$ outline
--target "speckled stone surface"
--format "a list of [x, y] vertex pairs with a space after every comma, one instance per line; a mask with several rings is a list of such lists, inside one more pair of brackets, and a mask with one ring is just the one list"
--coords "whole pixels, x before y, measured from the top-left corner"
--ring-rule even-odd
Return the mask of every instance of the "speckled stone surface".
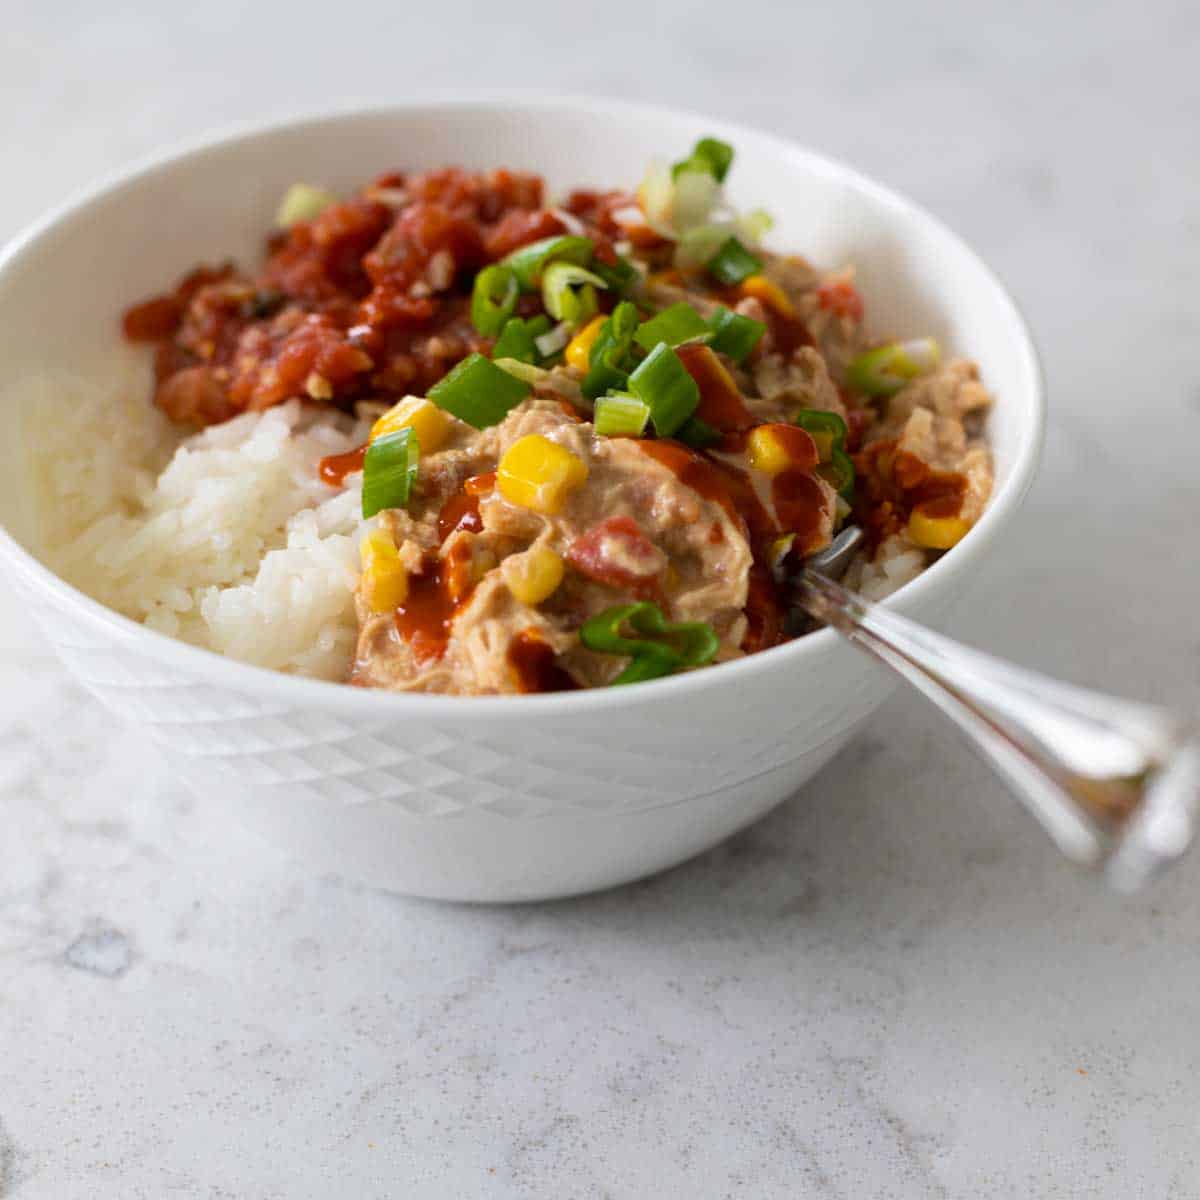
[[[856, 744], [794, 800], [738, 840], [663, 877], [614, 893], [563, 904], [506, 909], [434, 906], [310, 876], [183, 793], [159, 758], [77, 691], [37, 647], [10, 601], [0, 636], [0, 1195], [29, 1200], [189, 1197], [904, 1197], [1194, 1197], [1200, 1194], [1200, 859], [1186, 865], [1148, 896], [1120, 903], [1068, 870], [997, 784], [917, 701], [893, 699]], [[1200, 706], [1200, 574], [1196, 559], [1200, 490], [1199, 22], [1196, 7], [1156, 1], [1130, 6], [775, 6], [743, 0], [728, 20], [710, 5], [608, 3], [600, 21], [569, 5], [507, 5], [485, 18], [450, 0], [423, 14], [404, 4], [338, 4], [351, 33], [293, 4], [10, 3], [3, 11], [0, 234], [9, 235], [74, 189], [133, 157], [230, 120], [455, 85], [523, 82], [679, 103], [766, 125], [852, 161], [934, 208], [983, 252], [1017, 292], [1046, 354], [1052, 409], [1043, 473], [1012, 535], [982, 573], [955, 629], [978, 644], [1076, 679], [1179, 705]]]

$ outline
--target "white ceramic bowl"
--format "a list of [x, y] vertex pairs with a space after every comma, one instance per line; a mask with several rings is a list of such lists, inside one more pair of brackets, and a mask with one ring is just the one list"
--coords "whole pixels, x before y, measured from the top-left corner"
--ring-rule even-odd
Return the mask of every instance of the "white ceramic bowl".
[[[82, 596], [39, 563], [20, 466], [16, 388], [5, 392], [0, 557], [61, 657], [94, 694], [161, 744], [200, 793], [315, 865], [381, 886], [432, 897], [501, 902], [568, 895], [629, 881], [684, 860], [758, 818], [792, 793], [840, 749], [891, 689], [885, 674], [827, 630], [734, 663], [632, 688], [515, 698], [445, 698], [378, 693], [288, 677], [238, 664], [148, 631]], [[344, 113], [245, 131], [158, 158], [64, 206], [11, 245], [0, 261], [0, 361], [9, 380], [61, 366], [102, 381], [119, 355], [118, 315], [126, 305], [158, 290], [199, 260], [255, 259], [281, 191], [298, 178], [346, 189], [389, 166], [507, 165], [540, 171], [553, 187], [636, 182], [650, 157], [680, 154], [705, 132], [728, 139], [738, 150], [731, 186], [735, 202], [768, 207], [778, 219], [773, 243], [829, 264], [856, 262], [874, 331], [937, 334], [952, 350], [975, 357], [999, 402], [990, 422], [998, 482], [989, 510], [963, 543], [889, 602], [921, 620], [936, 622], [1013, 514], [1035, 471], [1044, 405], [1035, 350], [1017, 310], [994, 275], [960, 240], [924, 211], [843, 166], [771, 136], [694, 115], [589, 100], [505, 97]]]

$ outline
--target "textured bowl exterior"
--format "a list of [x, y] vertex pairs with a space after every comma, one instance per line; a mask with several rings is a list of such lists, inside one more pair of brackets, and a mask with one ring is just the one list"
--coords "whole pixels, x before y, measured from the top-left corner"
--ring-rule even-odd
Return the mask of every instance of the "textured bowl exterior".
[[[563, 896], [626, 882], [684, 860], [753, 821], [796, 790], [841, 748], [891, 688], [883, 671], [827, 631], [733, 664], [647, 685], [564, 696], [474, 699], [395, 696], [286, 677], [233, 663], [158, 636], [100, 607], [55, 577], [10, 532], [0, 536], [0, 556], [55, 649], [79, 680], [113, 711], [143, 728], [203, 797], [321, 869], [408, 893], [458, 900], [507, 901]], [[991, 511], [961, 547], [897, 596], [897, 608], [936, 624], [982, 551], [1013, 512], [1030, 480], [1040, 438], [1041, 398], [1035, 358], [1022, 324], [993, 277], [955, 240], [950, 241], [1004, 314], [1011, 311], [1010, 339], [1032, 364], [1011, 437], [1000, 490]], [[28, 235], [0, 261], [0, 322], [34, 270], [44, 280], [61, 230], [116, 191], [120, 200], [169, 185], [174, 162], [206, 164], [217, 187], [251, 142], [256, 153], [309, 136], [330, 139], [329, 123], [312, 122], [232, 139], [228, 165], [221, 165], [223, 142], [154, 166], [73, 206]], [[626, 107], [647, 127], [642, 136], [675, 146], [682, 129], [713, 129], [759, 143], [759, 157], [781, 142], [682, 115]], [[885, 220], [889, 207], [952, 240], [934, 221], [837, 165], [805, 155], [812, 178], [832, 174], [837, 186], [869, 195]], [[439, 108], [397, 108], [393, 119], [412, 128], [438, 127]], [[376, 130], [388, 115], [376, 112], [330, 119], [343, 135], [359, 122]], [[612, 109], [580, 102], [567, 112], [584, 125]], [[455, 160], [453, 130], [464, 110], [450, 105], [445, 160]], [[539, 101], [511, 105], [522, 118], [551, 110]]]
[[888, 678], [856, 651], [830, 640], [808, 674], [779, 679], [767, 671], [735, 686], [704, 689], [698, 696], [667, 700], [656, 687], [630, 689], [622, 704], [583, 718], [566, 707], [500, 723], [471, 699], [427, 719], [378, 707], [369, 716], [331, 703], [292, 703], [261, 690], [214, 681], [80, 616], [75, 604], [46, 603], [45, 592], [25, 580], [24, 589], [41, 628], [73, 674], [112, 711], [145, 730], [203, 796], [226, 804], [238, 819], [322, 869], [405, 892], [457, 900], [521, 900], [573, 894], [626, 882], [688, 858], [756, 819], [793, 792], [833, 756], [888, 693]]

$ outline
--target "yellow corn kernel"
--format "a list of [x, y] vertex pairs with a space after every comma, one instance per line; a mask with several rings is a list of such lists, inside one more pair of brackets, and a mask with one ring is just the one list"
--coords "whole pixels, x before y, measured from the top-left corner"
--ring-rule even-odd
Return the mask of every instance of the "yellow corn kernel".
[[390, 612], [405, 602], [408, 590], [408, 576], [392, 538], [383, 530], [373, 530], [367, 534], [360, 545], [360, 554], [362, 566], [361, 586], [363, 595], [372, 611], [376, 613]]
[[535, 546], [523, 553], [509, 556], [501, 563], [501, 572], [510, 591], [519, 602], [532, 607], [537, 605], [550, 596], [558, 587], [564, 575], [564, 567], [562, 558], [547, 546]]
[[591, 350], [607, 317], [601, 315], [594, 318], [572, 338], [565, 348], [565, 356], [567, 364], [585, 373], [588, 369]]
[[763, 275], [759, 274], [748, 277], [740, 285], [740, 292], [743, 296], [756, 298], [783, 316], [790, 317], [795, 315], [795, 308], [788, 296], [778, 284]]
[[907, 526], [907, 534], [910, 541], [922, 548], [941, 550], [949, 549], [958, 543], [971, 528], [971, 522], [961, 517], [935, 517], [922, 512], [918, 506], [911, 514]]
[[752, 430], [747, 441], [747, 452], [749, 465], [769, 476], [775, 476], [793, 464], [787, 448], [769, 426], [759, 426]]
[[371, 429], [370, 442], [406, 428], [414, 429], [422, 454], [430, 454], [437, 450], [448, 438], [452, 429], [453, 418], [430, 401], [421, 397], [407, 396], [378, 418]]
[[557, 514], [562, 508], [569, 493], [583, 484], [588, 476], [588, 468], [582, 460], [570, 451], [538, 434], [531, 434], [521, 438], [511, 445], [500, 460], [497, 473], [497, 485], [503, 497], [512, 503], [549, 515]]

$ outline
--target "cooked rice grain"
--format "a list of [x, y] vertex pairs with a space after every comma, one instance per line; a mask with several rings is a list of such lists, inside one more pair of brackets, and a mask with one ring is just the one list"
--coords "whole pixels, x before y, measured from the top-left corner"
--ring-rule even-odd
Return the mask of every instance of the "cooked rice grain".
[[145, 385], [130, 380], [107, 392], [79, 379], [56, 376], [37, 381], [37, 395], [28, 398], [26, 411], [33, 414], [28, 432], [45, 558], [63, 577], [103, 603], [159, 631], [259, 666], [327, 679], [344, 679], [357, 634], [352, 592], [357, 578], [360, 496], [354, 476], [346, 490], [332, 494], [314, 469], [320, 457], [347, 451], [365, 440], [367, 427], [342, 414], [305, 407], [297, 400], [261, 413], [249, 413], [182, 440], [145, 398]]

